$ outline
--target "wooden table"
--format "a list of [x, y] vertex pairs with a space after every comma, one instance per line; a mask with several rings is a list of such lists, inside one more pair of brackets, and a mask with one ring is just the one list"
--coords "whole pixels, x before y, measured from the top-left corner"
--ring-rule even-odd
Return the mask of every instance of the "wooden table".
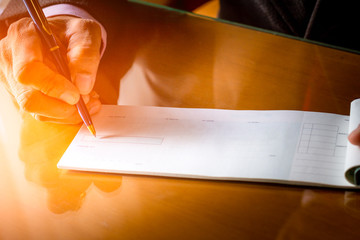
[[[19, 111], [9, 95], [1, 88], [0, 101], [0, 239], [250, 239], [360, 239], [360, 193], [351, 191], [241, 182], [212, 181], [65, 171], [57, 169], [56, 165], [80, 126], [59, 125], [35, 121], [29, 114]], [[131, 3], [120, 17], [122, 24], [120, 29], [109, 43], [107, 52], [100, 67], [96, 88], [104, 103], [166, 106], [237, 109], [278, 109], [316, 111], [349, 114], [350, 101], [360, 96], [360, 55], [273, 34], [199, 17], [184, 13], [155, 8]]]

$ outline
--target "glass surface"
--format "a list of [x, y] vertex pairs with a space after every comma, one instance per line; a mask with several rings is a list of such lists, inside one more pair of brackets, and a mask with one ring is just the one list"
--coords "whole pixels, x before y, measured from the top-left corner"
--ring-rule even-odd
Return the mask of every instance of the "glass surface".
[[[0, 87], [0, 239], [244, 239], [330, 239], [359, 239], [360, 197], [359, 192], [255, 183], [212, 181], [82, 172], [58, 170], [56, 165], [80, 126], [45, 123], [34, 120], [29, 113], [20, 112], [10, 96]], [[360, 96], [360, 80], [359, 55], [280, 36], [196, 16], [183, 12], [129, 2], [118, 15], [119, 26], [111, 33], [106, 52], [100, 66], [96, 86], [103, 102], [109, 104], [119, 104], [238, 109], [285, 109], [329, 112], [348, 114], [351, 100]]]

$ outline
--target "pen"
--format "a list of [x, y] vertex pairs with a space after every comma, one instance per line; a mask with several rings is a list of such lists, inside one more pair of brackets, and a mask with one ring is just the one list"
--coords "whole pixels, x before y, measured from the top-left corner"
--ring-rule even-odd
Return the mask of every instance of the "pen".
[[[46, 43], [49, 49], [53, 56], [56, 65], [59, 72], [71, 82], [71, 77], [69, 69], [66, 61], [61, 53], [58, 45], [53, 35], [49, 25], [45, 16], [37, 0], [23, 0], [28, 12], [30, 15], [39, 33], [43, 39]], [[80, 116], [88, 129], [92, 134], [92, 135], [96, 136], [96, 132], [89, 113], [85, 104], [81, 96], [80, 99], [76, 106]]]

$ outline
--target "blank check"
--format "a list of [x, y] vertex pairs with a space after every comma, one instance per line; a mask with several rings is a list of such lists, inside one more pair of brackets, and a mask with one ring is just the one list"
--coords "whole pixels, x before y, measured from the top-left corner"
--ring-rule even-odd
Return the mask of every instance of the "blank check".
[[349, 116], [325, 113], [298, 111], [251, 111], [154, 107], [104, 105], [99, 113], [92, 118], [98, 135], [94, 138], [83, 125], [58, 164], [58, 168], [87, 171], [106, 172], [125, 174], [134, 174], [206, 179], [266, 182], [271, 182], [301, 185], [311, 185], [346, 188], [355, 187], [352, 182], [351, 170], [358, 166], [360, 158], [355, 161], [347, 161], [346, 154], [348, 146]]

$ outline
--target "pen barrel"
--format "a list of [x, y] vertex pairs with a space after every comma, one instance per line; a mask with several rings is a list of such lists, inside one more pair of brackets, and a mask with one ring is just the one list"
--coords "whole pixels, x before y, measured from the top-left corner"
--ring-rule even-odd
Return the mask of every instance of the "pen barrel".
[[88, 112], [87, 109], [86, 105], [82, 98], [81, 97], [76, 105], [78, 112], [83, 121], [87, 127], [91, 125], [93, 125], [92, 122], [92, 121], [89, 114], [84, 114], [86, 110], [87, 113]]
[[[66, 59], [62, 54], [58, 45], [52, 33], [51, 29], [45, 16], [37, 0], [23, 0], [29, 14], [35, 24], [37, 30], [43, 41], [47, 46], [50, 51], [57, 68], [58, 72], [70, 81], [71, 81], [71, 76]], [[92, 121], [82, 97], [80, 99], [76, 106], [80, 116], [87, 127], [92, 125]]]
[[[57, 69], [59, 72], [61, 74], [65, 77], [70, 81], [71, 81], [71, 75], [69, 70], [68, 65], [61, 53], [59, 48], [55, 48], [57, 49], [51, 51], [54, 59], [57, 64]], [[92, 121], [88, 112], [85, 102], [84, 102], [82, 97], [81, 97], [76, 105], [78, 112], [83, 121], [87, 127], [91, 125], [92, 125]]]
[[57, 69], [59, 72], [61, 74], [71, 81], [71, 77], [67, 62], [60, 52], [60, 49], [52, 33], [51, 29], [43, 12], [38, 2], [34, 0], [23, 0], [29, 14], [35, 24], [37, 30], [43, 41], [49, 49], [53, 57], [56, 64]]
[[44, 14], [37, 0], [23, 0], [24, 3], [30, 16], [37, 27], [41, 28], [40, 31], [43, 32], [44, 32], [49, 35], [52, 35], [52, 33], [48, 23]]
[[[59, 48], [58, 48], [52, 51], [52, 53], [54, 60], [58, 63], [57, 65], [57, 69], [59, 72], [61, 74], [69, 80], [71, 81], [71, 75], [66, 61], [64, 57], [62, 57], [61, 53]], [[84, 102], [82, 97], [81, 96], [76, 106], [79, 114], [86, 126], [92, 125], [92, 122], [87, 109], [85, 102]]]
[[68, 64], [65, 59], [62, 55], [61, 51], [60, 50], [57, 46], [58, 45], [54, 46], [58, 48], [54, 50], [51, 50], [51, 44], [49, 47], [52, 55], [54, 59], [54, 60], [57, 64], [56, 65], [58, 72], [61, 74], [70, 81], [71, 81], [71, 76], [70, 71], [68, 67]]

